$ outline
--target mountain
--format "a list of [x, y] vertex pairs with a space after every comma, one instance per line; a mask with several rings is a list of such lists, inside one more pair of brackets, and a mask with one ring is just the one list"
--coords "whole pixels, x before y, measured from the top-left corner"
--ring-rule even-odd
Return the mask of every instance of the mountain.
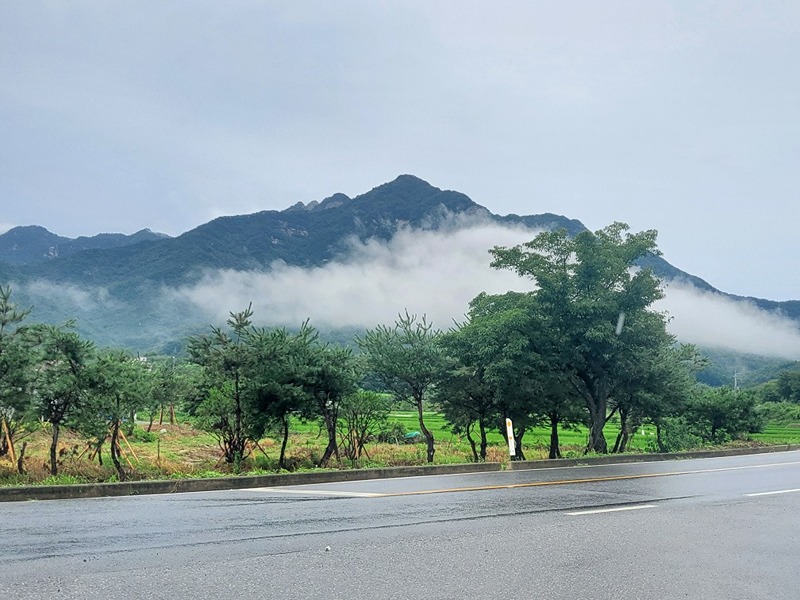
[[22, 265], [49, 261], [70, 256], [85, 250], [114, 248], [133, 245], [143, 241], [149, 241], [167, 238], [166, 234], [156, 233], [146, 228], [131, 235], [114, 233], [110, 234], [105, 233], [89, 237], [67, 238], [55, 234], [42, 227], [33, 225], [15, 227], [0, 235], [0, 262], [12, 265]]
[[54, 260], [26, 264], [14, 270], [0, 265], [0, 277], [29, 281], [36, 278], [55, 282], [108, 287], [109, 291], [127, 293], [142, 285], [159, 285], [176, 286], [196, 281], [206, 269], [267, 270], [274, 261], [306, 267], [321, 265], [347, 252], [349, 238], [389, 240], [401, 227], [436, 229], [449, 217], [455, 215], [480, 217], [508, 224], [515, 223], [534, 228], [564, 228], [573, 234], [585, 228], [580, 222], [552, 214], [518, 217], [514, 215], [497, 217], [462, 193], [441, 190], [413, 176], [403, 175], [353, 199], [340, 193], [308, 206], [296, 205], [282, 211], [264, 211], [247, 215], [221, 217], [174, 238], [151, 239], [136, 244], [104, 249], [87, 250]]
[[[74, 240], [57, 236], [40, 227], [18, 227], [0, 236], [0, 282], [12, 284], [17, 303], [35, 305], [33, 319], [58, 323], [75, 317], [81, 332], [102, 345], [122, 346], [135, 349], [172, 348], [185, 336], [207, 327], [206, 318], [170, 292], [198, 281], [209, 271], [225, 270], [267, 272], [275, 263], [303, 267], [318, 267], [350, 253], [353, 240], [390, 240], [402, 227], [436, 231], [458, 219], [479, 220], [506, 225], [523, 225], [532, 229], [565, 229], [573, 235], [586, 229], [579, 221], [553, 214], [497, 216], [459, 192], [442, 190], [412, 175], [403, 175], [354, 198], [340, 193], [310, 204], [299, 203], [281, 211], [264, 211], [253, 214], [218, 218], [172, 239], [145, 229], [131, 236], [108, 234]], [[703, 290], [716, 291], [706, 281], [679, 270], [661, 257], [650, 256], [642, 263], [667, 280], [682, 279]], [[800, 319], [800, 303], [773, 303], [756, 300]]]

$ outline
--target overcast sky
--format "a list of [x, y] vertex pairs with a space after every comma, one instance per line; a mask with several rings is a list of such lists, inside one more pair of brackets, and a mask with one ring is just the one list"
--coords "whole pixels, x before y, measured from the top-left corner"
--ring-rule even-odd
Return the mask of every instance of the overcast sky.
[[497, 214], [557, 212], [597, 229], [619, 219], [637, 230], [656, 228], [666, 260], [725, 291], [779, 300], [800, 299], [797, 230], [800, 219], [800, 2], [517, 1], [209, 2], [33, 2], [0, 3], [0, 229], [36, 223], [67, 237], [152, 228], [175, 236], [219, 215], [277, 209], [343, 192], [352, 197], [409, 172], [438, 187], [462, 192]]

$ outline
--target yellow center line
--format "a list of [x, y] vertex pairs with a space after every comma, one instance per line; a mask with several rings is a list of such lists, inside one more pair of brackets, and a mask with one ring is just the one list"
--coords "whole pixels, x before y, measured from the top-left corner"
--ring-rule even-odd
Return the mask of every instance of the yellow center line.
[[388, 493], [374, 493], [372, 497], [393, 497], [423, 495], [463, 492], [551, 486], [587, 483], [627, 480], [710, 473], [782, 466], [799, 465], [800, 461], [793, 462], [773, 463], [768, 464], [694, 470], [663, 472], [586, 478], [563, 480], [543, 481], [507, 484], [500, 484], [481, 486], [473, 486], [463, 487]]

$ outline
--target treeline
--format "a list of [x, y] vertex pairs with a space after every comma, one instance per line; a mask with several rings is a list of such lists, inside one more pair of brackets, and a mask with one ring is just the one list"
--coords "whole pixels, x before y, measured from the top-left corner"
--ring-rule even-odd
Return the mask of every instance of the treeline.
[[[693, 346], [681, 345], [666, 331], [667, 316], [651, 309], [663, 292], [650, 270], [636, 268], [637, 259], [657, 253], [654, 230], [633, 234], [619, 222], [594, 233], [543, 232], [525, 245], [491, 250], [494, 268], [510, 269], [536, 283], [535, 292], [476, 296], [464, 320], [445, 331], [434, 330], [424, 317], [402, 313], [392, 326], [380, 325], [355, 338], [356, 351], [322, 342], [309, 322], [292, 331], [254, 326], [251, 308], [232, 313], [226, 324], [187, 341], [188, 360], [144, 360], [125, 352], [98, 349], [75, 333], [71, 327], [25, 323], [29, 312], [14, 305], [9, 287], [0, 287], [0, 407], [4, 429], [0, 454], [14, 452], [14, 441], [36, 427], [46, 426], [51, 432], [50, 471], [57, 474], [59, 432], [66, 427], [85, 435], [99, 458], [106, 442], [120, 481], [128, 476], [119, 455], [119, 439], [132, 430], [135, 414], [146, 415], [151, 427], [156, 415], [176, 405], [189, 413], [198, 425], [216, 435], [225, 460], [235, 471], [268, 433], [281, 439], [279, 468], [286, 467], [286, 448], [293, 418], [319, 421], [326, 445], [316, 464], [323, 467], [341, 455], [357, 460], [391, 408], [384, 394], [415, 407], [427, 448], [427, 461], [434, 462], [435, 438], [425, 424], [424, 411], [435, 406], [469, 440], [474, 460], [486, 460], [487, 434], [512, 419], [518, 459], [523, 457], [524, 433], [544, 424], [551, 429], [549, 457], [560, 457], [559, 429], [580, 425], [588, 427], [586, 452], [624, 452], [635, 431], [646, 423], [656, 425], [655, 450], [668, 451], [703, 443], [719, 443], [760, 429], [761, 419], [754, 392], [699, 387], [694, 376], [706, 363]], [[620, 433], [610, 444], [605, 438], [605, 426], [612, 418], [619, 421]], [[785, 389], [794, 390], [794, 378], [777, 381], [773, 400]], [[20, 472], [24, 469], [25, 442], [14, 454]]]

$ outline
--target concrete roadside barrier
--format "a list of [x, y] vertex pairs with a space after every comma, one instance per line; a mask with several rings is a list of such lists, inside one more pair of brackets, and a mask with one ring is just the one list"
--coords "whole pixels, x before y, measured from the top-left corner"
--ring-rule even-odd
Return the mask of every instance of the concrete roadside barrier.
[[500, 463], [469, 463], [463, 464], [397, 467], [372, 469], [326, 470], [268, 475], [246, 475], [214, 478], [157, 480], [86, 484], [10, 487], [0, 488], [0, 501], [46, 500], [86, 498], [211, 491], [310, 484], [389, 478], [500, 471], [504, 466]]
[[563, 467], [693, 459], [743, 455], [800, 450], [800, 445], [783, 445], [755, 448], [740, 448], [664, 454], [624, 454], [561, 459], [510, 462], [506, 466], [502, 463], [479, 463], [341, 470], [326, 470], [266, 475], [247, 475], [213, 478], [134, 481], [127, 482], [41, 486], [0, 487], [0, 502], [9, 501], [48, 500], [197, 492], [353, 481], [405, 477], [490, 472], [498, 472], [504, 469], [515, 470], [556, 468]]
[[552, 459], [525, 461], [516, 461], [509, 463], [508, 469], [513, 470], [538, 469], [577, 466], [615, 464], [643, 462], [671, 461], [732, 456], [739, 456], [796, 450], [800, 450], [800, 446], [794, 445], [780, 445], [754, 448], [750, 447], [671, 453], [623, 454], [612, 454], [600, 456], [583, 457], [566, 459]]

